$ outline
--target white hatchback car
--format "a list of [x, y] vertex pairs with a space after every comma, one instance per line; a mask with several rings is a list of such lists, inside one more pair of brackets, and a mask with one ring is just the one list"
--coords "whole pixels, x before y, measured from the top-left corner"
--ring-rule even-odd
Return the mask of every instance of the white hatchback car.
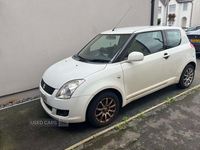
[[104, 126], [112, 122], [117, 116], [119, 109], [132, 101], [173, 84], [177, 84], [181, 88], [186, 88], [190, 86], [194, 78], [196, 62], [195, 48], [189, 41], [183, 30], [177, 27], [146, 27], [136, 27], [120, 28], [103, 32], [98, 35], [92, 40], [78, 53], [55, 64], [48, 68], [44, 74], [40, 84], [41, 98], [41, 103], [44, 109], [51, 117], [64, 122], [71, 123], [83, 122], [87, 120], [95, 126], [99, 127]]

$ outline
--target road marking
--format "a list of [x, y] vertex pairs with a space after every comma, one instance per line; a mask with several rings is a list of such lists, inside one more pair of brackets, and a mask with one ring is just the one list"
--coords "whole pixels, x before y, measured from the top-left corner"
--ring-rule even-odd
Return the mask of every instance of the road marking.
[[[138, 114], [130, 118], [125, 121], [123, 121], [112, 126], [108, 128], [93, 135], [73, 145], [65, 149], [66, 150], [71, 150], [76, 148], [81, 145], [82, 145], [87, 142], [93, 139], [95, 138], [93, 137], [97, 137], [105, 133], [114, 129], [115, 129], [116, 126], [119, 126], [125, 123], [129, 122], [133, 119], [137, 118], [141, 113]], [[187, 94], [192, 91], [196, 89], [200, 88], [200, 84], [196, 86], [181, 93], [171, 98], [167, 101], [165, 101], [150, 108], [142, 112], [144, 114], [154, 109], [156, 109], [156, 108], [169, 102], [170, 100], [175, 99], [183, 95]]]

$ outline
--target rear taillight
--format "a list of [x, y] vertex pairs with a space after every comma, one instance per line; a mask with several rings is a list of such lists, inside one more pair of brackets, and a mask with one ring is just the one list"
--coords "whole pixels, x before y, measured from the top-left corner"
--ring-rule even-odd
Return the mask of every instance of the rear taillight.
[[195, 48], [193, 44], [191, 42], [190, 45], [192, 48]]

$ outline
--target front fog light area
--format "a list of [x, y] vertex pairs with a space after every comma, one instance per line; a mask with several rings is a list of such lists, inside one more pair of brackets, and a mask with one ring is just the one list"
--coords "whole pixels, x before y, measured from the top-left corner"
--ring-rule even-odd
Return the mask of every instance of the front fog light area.
[[56, 98], [63, 99], [67, 99], [71, 98], [71, 96], [74, 92], [85, 80], [81, 79], [77, 80], [74, 80], [70, 81], [63, 85], [61, 89], [60, 89], [56, 95]]

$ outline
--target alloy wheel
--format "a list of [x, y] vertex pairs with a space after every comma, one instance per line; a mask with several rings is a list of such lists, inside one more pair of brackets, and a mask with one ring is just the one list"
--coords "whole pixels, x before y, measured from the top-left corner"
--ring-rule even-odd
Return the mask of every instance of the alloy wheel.
[[183, 81], [185, 86], [189, 86], [192, 82], [194, 77], [194, 72], [193, 68], [188, 68], [185, 72]]
[[115, 100], [112, 98], [108, 97], [103, 99], [97, 104], [95, 111], [95, 117], [97, 121], [101, 123], [105, 123], [109, 121], [114, 115], [117, 109], [117, 105]]

